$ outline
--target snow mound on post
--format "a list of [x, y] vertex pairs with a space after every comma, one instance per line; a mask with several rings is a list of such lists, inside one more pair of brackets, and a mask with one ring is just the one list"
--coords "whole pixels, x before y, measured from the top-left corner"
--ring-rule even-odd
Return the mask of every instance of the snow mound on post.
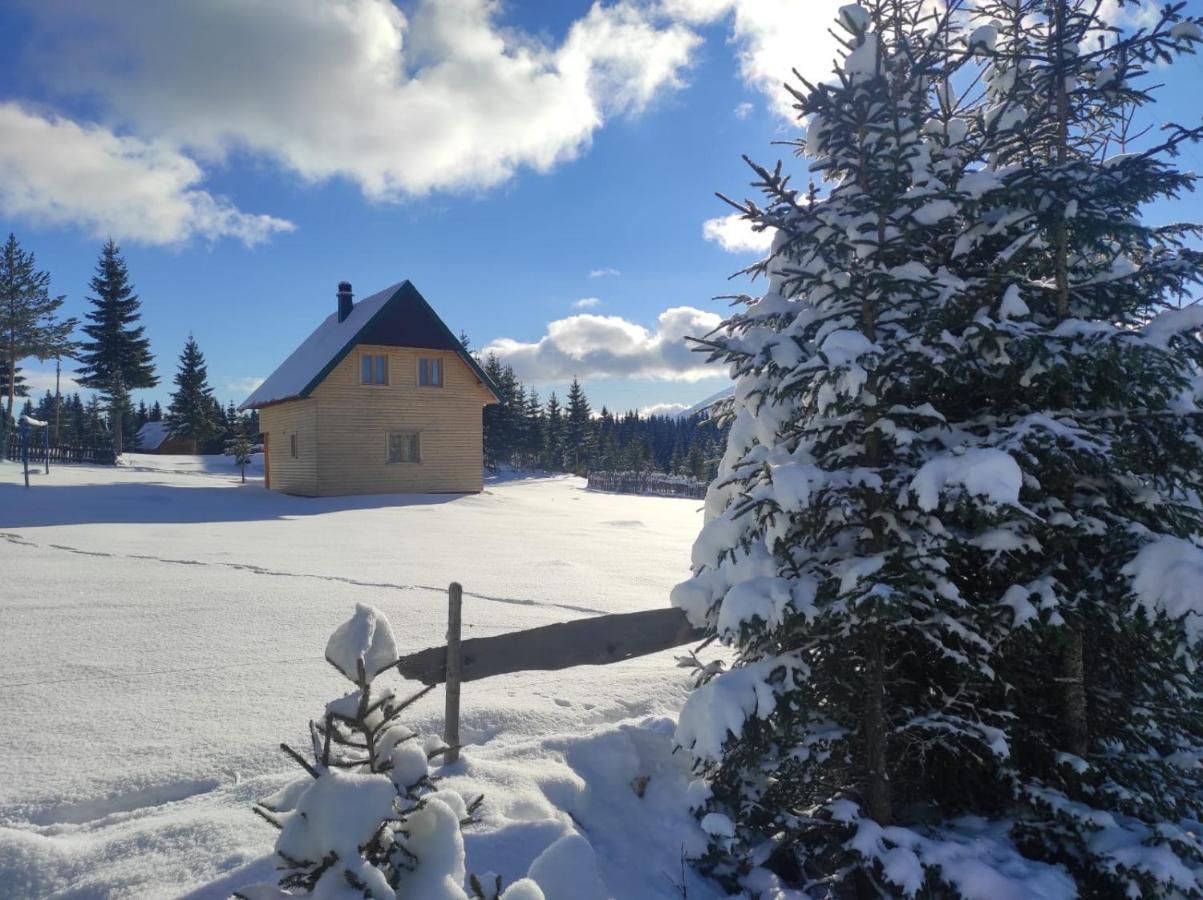
[[861, 32], [867, 30], [871, 23], [871, 17], [869, 11], [858, 4], [849, 4], [841, 7], [839, 11], [839, 17], [844, 27], [854, 32]]
[[326, 648], [326, 659], [351, 681], [358, 683], [358, 663], [362, 660], [368, 680], [396, 663], [398, 658], [395, 640], [388, 620], [382, 613], [373, 607], [358, 603], [353, 616], [337, 628], [330, 638]]
[[989, 448], [972, 448], [959, 455], [940, 456], [930, 460], [922, 466], [911, 481], [910, 492], [914, 494], [921, 509], [930, 512], [938, 507], [940, 493], [951, 486], [960, 486], [970, 494], [983, 496], [992, 503], [1017, 505], [1023, 477], [1019, 464], [1007, 452]]
[[1195, 643], [1203, 632], [1203, 549], [1188, 541], [1173, 536], [1163, 535], [1144, 546], [1121, 572], [1132, 579], [1132, 587], [1138, 602], [1152, 618], [1162, 613], [1172, 619], [1181, 620], [1189, 640]]

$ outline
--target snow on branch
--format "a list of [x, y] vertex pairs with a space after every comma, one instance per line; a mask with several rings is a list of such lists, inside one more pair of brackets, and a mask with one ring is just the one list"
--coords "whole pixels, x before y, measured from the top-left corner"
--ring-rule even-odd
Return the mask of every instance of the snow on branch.
[[990, 448], [971, 448], [960, 454], [937, 457], [926, 462], [915, 475], [908, 490], [915, 495], [920, 508], [929, 512], [938, 508], [940, 494], [951, 486], [959, 486], [972, 495], [985, 497], [990, 502], [1008, 505], [1018, 505], [1020, 488], [1023, 482], [1023, 474], [1017, 462], [1006, 452]]

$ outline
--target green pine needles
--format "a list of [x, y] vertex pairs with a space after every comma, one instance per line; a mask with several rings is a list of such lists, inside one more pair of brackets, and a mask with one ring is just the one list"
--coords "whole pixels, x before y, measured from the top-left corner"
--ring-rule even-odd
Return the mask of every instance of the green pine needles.
[[1200, 20], [1172, 2], [1142, 29], [1119, 29], [1093, 0], [952, 0], [941, 8], [920, 0], [874, 0], [839, 11], [844, 52], [833, 81], [793, 89], [807, 135], [795, 143], [823, 183], [797, 190], [783, 169], [753, 166], [764, 202], [737, 204], [754, 227], [774, 231], [772, 255], [746, 271], [769, 282], [702, 343], [738, 373], [727, 448], [694, 552], [694, 577], [674, 590], [673, 602], [736, 650], [731, 670], [704, 669], [681, 717], [677, 738], [695, 757], [698, 816], [711, 844], [700, 865], [731, 888], [766, 897], [785, 887], [817, 896], [1203, 896], [1203, 707], [1196, 668], [1203, 625], [1203, 341], [1203, 310], [1186, 304], [1203, 271], [1195, 225], [1148, 225], [1145, 204], [1193, 190], [1195, 178], [1172, 165], [1178, 147], [1203, 135], [1203, 128], [1139, 132], [1150, 102], [1148, 70], [1200, 45]]

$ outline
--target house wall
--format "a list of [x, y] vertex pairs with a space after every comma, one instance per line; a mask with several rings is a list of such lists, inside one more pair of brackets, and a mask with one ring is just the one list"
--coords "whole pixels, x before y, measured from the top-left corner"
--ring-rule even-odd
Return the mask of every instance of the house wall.
[[[268, 445], [271, 488], [288, 493], [312, 496], [318, 495], [318, 404], [310, 398], [260, 408], [260, 431], [269, 435]], [[291, 437], [297, 435], [297, 458], [291, 456]]]
[[[321, 495], [334, 495], [397, 492], [474, 492], [482, 490], [483, 446], [482, 408], [495, 399], [455, 352], [365, 345], [355, 347], [310, 395], [318, 406], [318, 441], [320, 456], [317, 491]], [[420, 434], [421, 462], [387, 464], [388, 434], [392, 431], [416, 431]], [[361, 385], [360, 360], [363, 353], [386, 355], [389, 359], [389, 385]], [[417, 386], [419, 358], [442, 358], [445, 384], [440, 388]]]

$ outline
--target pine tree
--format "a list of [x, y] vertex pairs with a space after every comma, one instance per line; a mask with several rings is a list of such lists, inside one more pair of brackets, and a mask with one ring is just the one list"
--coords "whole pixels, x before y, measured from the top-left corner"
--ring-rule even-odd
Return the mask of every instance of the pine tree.
[[80, 411], [81, 435], [83, 446], [93, 448], [103, 448], [112, 446], [112, 436], [105, 423], [101, 402], [98, 395], [92, 394], [89, 398], [88, 403]]
[[194, 338], [190, 335], [181, 354], [178, 370], [174, 378], [176, 390], [172, 395], [165, 421], [168, 432], [174, 437], [184, 438], [192, 443], [194, 453], [202, 451], [209, 440], [221, 431], [215, 419], [215, 401], [207, 381], [207, 367], [202, 353]]
[[240, 468], [241, 482], [245, 484], [245, 477], [246, 465], [251, 462], [253, 449], [250, 439], [244, 432], [233, 432], [227, 442], [226, 447], [226, 452]]
[[[1196, 494], [1202, 465], [1196, 384], [1203, 353], [1198, 336], [1203, 309], [1175, 307], [1203, 277], [1203, 256], [1188, 245], [1200, 232], [1196, 225], [1151, 226], [1142, 220], [1145, 205], [1193, 190], [1196, 178], [1170, 163], [1182, 143], [1203, 139], [1203, 128], [1167, 127], [1164, 137], [1132, 153], [1132, 120], [1152, 102], [1147, 71], [1195, 49], [1203, 35], [1199, 20], [1181, 17], [1186, 4], [1168, 4], [1134, 34], [1107, 29], [1093, 3], [1064, 1], [1054, 4], [995, 2], [980, 4], [990, 23], [982, 53], [988, 60], [979, 138], [991, 157], [993, 180], [978, 185], [981, 224], [960, 234], [964, 255], [960, 273], [980, 301], [994, 300], [997, 323], [983, 333], [980, 355], [956, 374], [996, 401], [995, 433], [1024, 471], [1027, 522], [1012, 529], [1015, 545], [995, 583], [1023, 635], [1002, 645], [996, 669], [1017, 697], [1010, 740], [1024, 752], [1006, 778], [1023, 809], [1014, 832], [1032, 856], [1067, 866], [1085, 893], [1155, 896], [1203, 895], [1203, 878], [1169, 879], [1148, 864], [1155, 853], [1199, 873], [1203, 844], [1171, 836], [1184, 820], [1200, 818], [1199, 777], [1181, 765], [1180, 754], [1203, 744], [1203, 713], [1193, 684], [1197, 652], [1188, 584], [1203, 575], [1203, 516]], [[1136, 861], [1122, 846], [1144, 845]]]
[[548, 398], [545, 417], [543, 452], [543, 467], [549, 471], [560, 471], [564, 463], [564, 427], [562, 410], [554, 390]]
[[[20, 367], [13, 368], [4, 360], [0, 358], [0, 397], [27, 397], [27, 388]], [[0, 409], [0, 434], [5, 432], [4, 423], [11, 421], [11, 413]], [[15, 371], [15, 376], [10, 374]]]
[[136, 324], [140, 318], [140, 301], [133, 289], [125, 262], [115, 242], [110, 238], [104, 245], [90, 286], [95, 296], [87, 298], [94, 306], [87, 316], [89, 323], [82, 328], [89, 340], [82, 343], [78, 359], [82, 365], [78, 375], [80, 384], [100, 391], [108, 404], [113, 425], [113, 447], [119, 455], [123, 448], [122, 418], [129, 401], [129, 391], [155, 387], [158, 383], [144, 327]]
[[163, 414], [161, 406], [158, 401], [154, 401], [150, 409], [149, 421], [157, 422], [162, 420]]
[[1144, 226], [1140, 206], [1194, 185], [1165, 159], [1200, 131], [1176, 128], [1153, 149], [1108, 159], [1147, 94], [1133, 86], [1150, 63], [1191, 48], [1203, 32], [1173, 4], [1143, 33], [1121, 35], [1097, 19], [1097, 2], [1010, 0], [936, 8], [919, 0], [878, 0], [840, 9], [845, 49], [835, 82], [795, 90], [807, 137], [800, 145], [829, 187], [796, 191], [782, 168], [753, 167], [766, 202], [740, 205], [750, 224], [775, 232], [771, 257], [747, 271], [768, 276], [768, 286], [705, 344], [739, 374], [729, 437], [694, 554], [699, 567], [672, 600], [737, 650], [732, 670], [703, 669], [677, 729], [707, 786], [698, 814], [711, 843], [701, 865], [734, 889], [820, 886], [825, 895], [963, 894], [957, 849], [972, 844], [975, 867], [996, 879], [1041, 879], [1059, 892], [1101, 896], [1203, 896], [1199, 763], [1203, 718], [1195, 672], [1203, 571], [1198, 377], [1203, 363], [1200, 308], [1171, 308], [1203, 268], [1203, 258], [1185, 245], [1191, 226]]
[[587, 473], [592, 450], [592, 426], [590, 405], [578, 380], [574, 377], [568, 392], [564, 429], [564, 447], [569, 470], [577, 474]]
[[523, 418], [522, 454], [524, 468], [537, 468], [539, 464], [543, 442], [543, 420], [542, 403], [536, 390], [532, 388], [526, 395], [526, 400]]
[[0, 381], [4, 390], [6, 416], [0, 417], [0, 441], [6, 434], [7, 423], [11, 420], [20, 382], [18, 363], [24, 357], [52, 358], [69, 339], [75, 321], [56, 322], [56, 313], [64, 301], [64, 296], [52, 296], [49, 292], [50, 277], [48, 272], [37, 269], [34, 253], [23, 250], [11, 232], [0, 253]]

